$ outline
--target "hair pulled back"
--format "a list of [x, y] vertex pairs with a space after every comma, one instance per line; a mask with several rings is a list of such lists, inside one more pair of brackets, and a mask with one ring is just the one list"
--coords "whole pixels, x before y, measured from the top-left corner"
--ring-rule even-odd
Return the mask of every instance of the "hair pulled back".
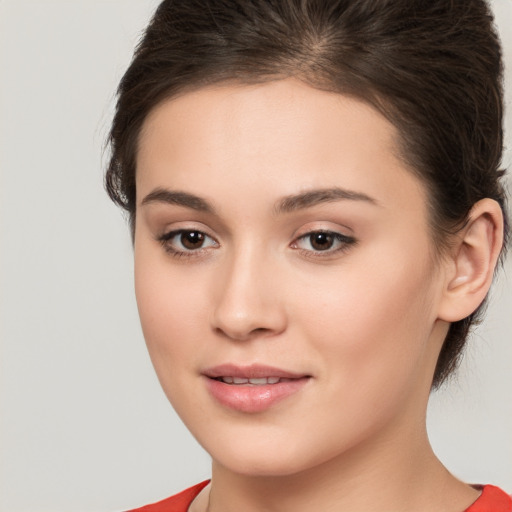
[[[501, 48], [489, 7], [484, 0], [165, 0], [158, 7], [118, 88], [118, 100], [109, 139], [111, 153], [106, 175], [106, 187], [111, 199], [128, 212], [133, 234], [136, 211], [136, 154], [141, 128], [150, 111], [164, 100], [197, 88], [221, 82], [255, 83], [291, 77], [295, 77], [317, 88], [350, 95], [371, 104], [392, 122], [400, 136], [400, 153], [406, 164], [425, 184], [429, 193], [430, 220], [434, 242], [440, 253], [447, 248], [450, 235], [463, 226], [473, 205], [482, 198], [492, 198], [500, 203], [506, 219], [505, 194], [499, 178], [503, 141], [502, 121], [503, 105]], [[438, 387], [457, 366], [470, 328], [481, 312], [481, 307], [470, 316], [452, 324], [440, 354], [432, 387]]]

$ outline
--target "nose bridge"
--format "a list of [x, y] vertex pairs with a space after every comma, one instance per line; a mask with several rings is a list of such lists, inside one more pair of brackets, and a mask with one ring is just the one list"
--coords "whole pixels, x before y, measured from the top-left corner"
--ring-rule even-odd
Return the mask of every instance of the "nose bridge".
[[276, 293], [275, 285], [279, 279], [277, 263], [259, 243], [247, 243], [233, 249], [223, 262], [223, 267], [216, 279], [216, 301], [214, 306], [213, 327], [233, 339], [248, 339], [259, 333], [268, 335], [280, 332], [284, 329], [286, 322], [281, 296]]

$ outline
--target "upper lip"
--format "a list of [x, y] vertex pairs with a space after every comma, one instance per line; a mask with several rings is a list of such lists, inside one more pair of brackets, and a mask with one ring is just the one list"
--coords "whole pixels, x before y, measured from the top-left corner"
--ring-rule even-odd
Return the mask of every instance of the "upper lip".
[[238, 365], [227, 363], [205, 369], [201, 373], [209, 378], [230, 377], [246, 378], [249, 379], [275, 377], [291, 379], [298, 379], [310, 376], [306, 374], [293, 372], [270, 366], [257, 364], [245, 365]]

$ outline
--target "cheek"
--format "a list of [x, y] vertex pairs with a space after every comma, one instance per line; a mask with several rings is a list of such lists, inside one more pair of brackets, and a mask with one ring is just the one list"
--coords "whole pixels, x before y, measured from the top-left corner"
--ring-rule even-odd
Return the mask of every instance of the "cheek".
[[434, 309], [435, 298], [430, 260], [422, 255], [429, 253], [410, 249], [409, 256], [381, 247], [378, 260], [372, 255], [352, 261], [322, 282], [317, 279], [316, 286], [309, 286], [310, 293], [295, 294], [306, 299], [297, 304], [297, 317], [318, 355], [330, 362], [328, 367], [333, 388], [350, 391], [347, 395], [356, 396], [380, 397], [393, 388], [395, 393], [411, 384], [415, 378], [422, 379], [426, 362], [425, 354], [435, 318]]
[[191, 279], [187, 273], [173, 270], [168, 261], [169, 256], [160, 251], [153, 251], [135, 246], [135, 290], [141, 325], [150, 356], [158, 376], [166, 392], [172, 384], [173, 377], [177, 377], [180, 371], [205, 342], [204, 335], [208, 314], [204, 304], [204, 289], [193, 284], [198, 282]]

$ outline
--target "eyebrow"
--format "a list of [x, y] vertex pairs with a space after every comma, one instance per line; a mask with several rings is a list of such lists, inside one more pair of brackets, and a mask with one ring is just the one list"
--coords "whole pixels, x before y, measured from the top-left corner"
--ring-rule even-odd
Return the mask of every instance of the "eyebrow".
[[320, 204], [339, 201], [341, 200], [360, 201], [366, 202], [373, 205], [378, 205], [378, 202], [373, 198], [363, 193], [336, 187], [332, 188], [316, 189], [285, 197], [278, 202], [275, 208], [276, 213], [289, 213], [298, 210], [309, 208]]
[[[305, 209], [321, 204], [343, 200], [358, 201], [363, 201], [373, 205], [378, 205], [378, 202], [373, 198], [363, 193], [336, 187], [332, 188], [316, 189], [293, 195], [287, 196], [279, 200], [273, 209], [277, 214], [290, 213], [294, 211]], [[142, 199], [141, 205], [156, 203], [172, 204], [211, 214], [215, 213], [215, 208], [206, 200], [196, 195], [181, 191], [174, 191], [161, 188], [157, 188]]]
[[154, 203], [160, 203], [171, 204], [181, 206], [205, 213], [213, 213], [216, 211], [211, 204], [204, 199], [192, 194], [186, 192], [169, 190], [167, 189], [157, 188], [143, 198], [140, 205], [144, 205]]

